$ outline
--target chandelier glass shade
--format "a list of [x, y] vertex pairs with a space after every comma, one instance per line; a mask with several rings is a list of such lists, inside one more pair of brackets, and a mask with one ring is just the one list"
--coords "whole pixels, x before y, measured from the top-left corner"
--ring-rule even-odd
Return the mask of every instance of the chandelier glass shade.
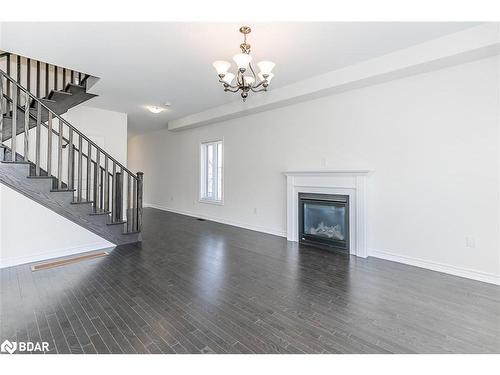
[[219, 82], [223, 85], [224, 91], [236, 93], [240, 94], [244, 102], [248, 96], [249, 92], [257, 92], [266, 91], [270, 82], [275, 75], [271, 72], [275, 66], [275, 63], [270, 61], [262, 61], [257, 63], [260, 72], [257, 75], [252, 65], [252, 56], [250, 55], [251, 47], [247, 42], [247, 35], [251, 32], [251, 28], [247, 26], [242, 26], [239, 30], [244, 36], [244, 41], [240, 46], [241, 52], [233, 56], [233, 60], [236, 66], [234, 73], [229, 71], [231, 68], [231, 63], [221, 60], [216, 60], [213, 64], [219, 78]]

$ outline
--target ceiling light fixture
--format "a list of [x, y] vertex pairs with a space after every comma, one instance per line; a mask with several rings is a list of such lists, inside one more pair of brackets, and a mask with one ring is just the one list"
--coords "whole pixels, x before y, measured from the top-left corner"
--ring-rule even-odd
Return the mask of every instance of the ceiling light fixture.
[[146, 106], [147, 109], [151, 112], [155, 114], [161, 113], [162, 112], [166, 110], [165, 108], [157, 106]]
[[[251, 46], [247, 42], [247, 35], [251, 32], [251, 28], [247, 26], [242, 26], [239, 30], [244, 36], [244, 41], [240, 45], [241, 53], [235, 55], [233, 59], [236, 65], [236, 74], [229, 72], [231, 65], [229, 62], [220, 60], [214, 62], [213, 65], [216, 70], [219, 77], [219, 81], [223, 86], [225, 91], [236, 93], [241, 91], [241, 96], [244, 102], [250, 91], [255, 92], [266, 91], [271, 79], [275, 76], [271, 72], [276, 63], [269, 61], [260, 61], [257, 65], [261, 71], [257, 76], [251, 64], [252, 58], [250, 52]], [[231, 83], [235, 80], [234, 85]]]

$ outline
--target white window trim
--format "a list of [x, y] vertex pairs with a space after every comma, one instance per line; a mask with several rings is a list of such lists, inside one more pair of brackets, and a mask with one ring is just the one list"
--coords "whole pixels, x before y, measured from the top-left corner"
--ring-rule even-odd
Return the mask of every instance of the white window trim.
[[[217, 205], [224, 205], [224, 197], [225, 193], [224, 184], [224, 152], [225, 154], [224, 138], [222, 138], [203, 140], [200, 142], [199, 149], [200, 154], [199, 157], [199, 176], [198, 174], [199, 182], [199, 191], [198, 202], [203, 203]], [[204, 146], [209, 143], [215, 143], [220, 141], [222, 144], [222, 152], [221, 175], [221, 199], [217, 200], [203, 197], [204, 183], [204, 177], [206, 170], [203, 166], [204, 162]]]

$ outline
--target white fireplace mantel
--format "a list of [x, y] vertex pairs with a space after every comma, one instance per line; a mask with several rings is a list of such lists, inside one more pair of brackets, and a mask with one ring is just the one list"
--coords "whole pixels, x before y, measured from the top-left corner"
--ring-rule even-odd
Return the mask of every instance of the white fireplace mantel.
[[287, 240], [291, 241], [298, 242], [299, 238], [298, 221], [298, 193], [316, 193], [349, 195], [349, 218], [350, 236], [349, 240], [350, 248], [350, 253], [363, 258], [367, 257], [367, 242], [366, 238], [367, 234], [366, 213], [366, 180], [373, 171], [369, 170], [293, 170], [283, 172], [287, 180]]

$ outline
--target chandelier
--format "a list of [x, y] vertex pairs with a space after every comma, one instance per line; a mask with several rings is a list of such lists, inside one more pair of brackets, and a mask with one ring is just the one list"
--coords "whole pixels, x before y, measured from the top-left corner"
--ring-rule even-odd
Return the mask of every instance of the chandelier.
[[244, 41], [240, 45], [241, 53], [235, 55], [233, 59], [236, 65], [236, 74], [229, 72], [231, 67], [231, 63], [221, 60], [215, 61], [213, 65], [217, 72], [219, 78], [219, 82], [223, 85], [225, 91], [236, 93], [241, 92], [241, 96], [244, 102], [250, 91], [255, 92], [267, 91], [267, 88], [274, 75], [271, 72], [276, 63], [269, 61], [262, 61], [257, 64], [260, 71], [257, 75], [251, 63], [252, 59], [250, 52], [251, 46], [247, 42], [247, 35], [251, 32], [251, 28], [247, 26], [242, 26], [239, 30], [244, 36]]

